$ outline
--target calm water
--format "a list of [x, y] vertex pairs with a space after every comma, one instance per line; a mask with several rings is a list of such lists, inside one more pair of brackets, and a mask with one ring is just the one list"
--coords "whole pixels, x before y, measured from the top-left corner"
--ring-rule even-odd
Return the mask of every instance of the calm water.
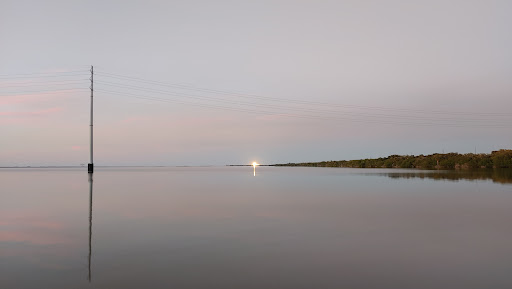
[[509, 171], [498, 173], [465, 173], [427, 172], [410, 170], [258, 167], [254, 177], [252, 167], [221, 167], [213, 168], [98, 168], [91, 183], [84, 169], [0, 169], [0, 288], [301, 288], [450, 288], [512, 288], [512, 178]]

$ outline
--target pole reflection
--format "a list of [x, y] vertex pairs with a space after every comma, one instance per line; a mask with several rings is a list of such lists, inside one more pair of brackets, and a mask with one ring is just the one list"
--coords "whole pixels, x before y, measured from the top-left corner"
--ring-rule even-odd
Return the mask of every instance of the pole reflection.
[[88, 281], [91, 282], [91, 266], [92, 246], [92, 208], [93, 188], [93, 174], [89, 172], [88, 176], [89, 188], [89, 244], [88, 265]]

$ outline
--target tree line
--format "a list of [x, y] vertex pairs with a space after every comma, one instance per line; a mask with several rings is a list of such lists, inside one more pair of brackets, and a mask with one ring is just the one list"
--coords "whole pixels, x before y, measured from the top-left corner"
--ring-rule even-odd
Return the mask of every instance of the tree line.
[[315, 167], [336, 167], [359, 168], [405, 168], [428, 169], [467, 169], [490, 168], [512, 168], [512, 150], [502, 149], [497, 151], [493, 151], [489, 154], [484, 153], [476, 154], [471, 153], [465, 154], [454, 153], [423, 155], [393, 155], [386, 157], [371, 159], [349, 160], [296, 163], [276, 164], [276, 166], [292, 166]]

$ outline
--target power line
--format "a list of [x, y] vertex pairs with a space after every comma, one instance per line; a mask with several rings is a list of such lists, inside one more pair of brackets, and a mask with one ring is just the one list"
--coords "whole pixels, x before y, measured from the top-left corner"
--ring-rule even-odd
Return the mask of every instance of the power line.
[[41, 81], [41, 80], [36, 78], [34, 82], [34, 80], [27, 79], [15, 80], [0, 80], [0, 84], [22, 84], [41, 83], [57, 83], [69, 81], [88, 81], [89, 79], [82, 76], [81, 78], [71, 79], [65, 78], [67, 79], [63, 79], [45, 80]]
[[46, 78], [63, 77], [82, 76], [86, 76], [86, 74], [82, 73], [78, 74], [71, 74], [53, 75], [48, 75], [32, 76], [28, 75], [24, 76], [0, 76], [0, 79], [31, 79]]
[[398, 125], [417, 126], [434, 126], [463, 127], [510, 127], [503, 125], [469, 124], [443, 123], [411, 122], [404, 122], [384, 120], [359, 119], [349, 118], [341, 116], [335, 117], [328, 117], [315, 115], [303, 114], [300, 115], [287, 113], [279, 113], [272, 111], [255, 110], [218, 105], [209, 105], [201, 103], [187, 102], [155, 97], [145, 96], [130, 93], [115, 91], [111, 91], [103, 89], [96, 89], [96, 91], [122, 96], [154, 101], [182, 104], [202, 107], [226, 110], [263, 115], [274, 114], [278, 114], [283, 117], [300, 118], [308, 119], [344, 121], [365, 123]]
[[58, 75], [74, 73], [84, 73], [89, 72], [86, 70], [78, 70], [74, 71], [70, 71], [54, 72], [49, 72], [33, 73], [15, 74], [0, 74], [0, 77], [16, 77], [25, 76], [44, 75]]
[[174, 84], [134, 77], [104, 72], [99, 72], [98, 75], [102, 75], [106, 77], [115, 78], [123, 80], [128, 80], [157, 85], [189, 90], [193, 90], [219, 94], [229, 95], [233, 96], [271, 101], [276, 102], [290, 103], [311, 105], [357, 109], [389, 111], [414, 113], [433, 114], [465, 115], [473, 116], [476, 115], [484, 116], [488, 115], [493, 116], [510, 116], [510, 113], [482, 112], [445, 111], [437, 110], [427, 110], [407, 108], [394, 108], [378, 106], [371, 106], [351, 105], [332, 103], [312, 101], [278, 98], [236, 92], [225, 90], [191, 87], [186, 85]]
[[464, 119], [445, 116], [428, 117], [424, 116], [399, 115], [376, 113], [371, 114], [358, 112], [353, 112], [318, 109], [312, 108], [294, 107], [279, 105], [273, 105], [250, 102], [246, 102], [234, 101], [198, 95], [194, 95], [183, 93], [166, 91], [157, 89], [148, 88], [137, 86], [106, 82], [104, 81], [97, 81], [100, 85], [104, 83], [104, 85], [130, 89], [131, 90], [136, 90], [144, 92], [155, 93], [174, 96], [220, 103], [239, 106], [259, 107], [266, 109], [274, 109], [279, 110], [312, 113], [331, 114], [340, 115], [338, 114], [357, 116], [363, 116], [373, 118], [400, 119], [409, 120], [420, 120], [436, 122], [449, 121], [472, 122], [478, 121], [482, 122], [490, 122], [494, 121], [501, 122], [503, 119], [489, 119], [482, 118], [477, 120], [475, 119]]
[[[199, 107], [263, 115], [276, 114], [287, 117], [336, 121], [345, 121], [367, 123], [418, 126], [482, 127], [508, 127], [508, 123], [512, 120], [512, 114], [506, 113], [447, 111], [436, 110], [432, 111], [414, 109], [373, 106], [364, 106], [270, 97], [224, 90], [196, 87], [179, 84], [174, 84], [99, 71], [98, 76], [116, 79], [122, 82], [113, 82], [106, 80], [96, 80], [100, 92], [152, 101], [166, 102]], [[70, 93], [84, 90], [86, 87], [75, 87], [83, 79], [71, 79], [67, 77], [85, 76], [84, 71], [70, 71], [66, 72], [16, 74], [8, 75], [0, 75], [0, 89], [23, 87], [54, 87], [56, 89], [7, 92], [3, 96], [26, 94]], [[112, 87], [117, 90], [102, 89], [102, 85]], [[173, 97], [167, 98], [151, 96], [153, 94]], [[61, 79], [43, 81], [47, 78], [59, 78]], [[169, 91], [169, 87], [179, 91]], [[145, 95], [132, 93], [138, 91]], [[133, 81], [141, 85], [132, 85]]]
[[28, 91], [21, 92], [19, 91], [17, 92], [0, 95], [1, 96], [10, 96], [27, 94], [31, 95], [40, 94], [54, 93], [71, 92], [82, 90], [84, 90], [87, 88], [68, 88], [64, 89], [58, 89], [48, 90]]
[[31, 82], [14, 84], [2, 85], [4, 84], [0, 83], [0, 89], [10, 88], [23, 87], [27, 87], [48, 86], [56, 86], [71, 85], [82, 84], [85, 82], [82, 80], [71, 80], [73, 81], [47, 82]]

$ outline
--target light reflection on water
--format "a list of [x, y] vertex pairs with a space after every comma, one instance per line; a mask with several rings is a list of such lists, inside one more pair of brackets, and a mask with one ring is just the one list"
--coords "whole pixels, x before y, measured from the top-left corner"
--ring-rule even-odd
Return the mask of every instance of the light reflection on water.
[[[258, 178], [253, 178], [248, 167], [225, 168], [99, 168], [94, 175], [94, 204], [93, 199], [93, 180], [82, 170], [35, 169], [31, 170], [0, 170], [1, 197], [0, 214], [0, 288], [139, 288], [143, 287], [210, 288], [512, 288], [510, 279], [512, 230], [509, 224], [512, 214], [512, 187], [505, 182], [493, 183], [494, 178], [459, 177], [457, 182], [437, 182], [454, 178], [450, 173], [400, 170], [258, 167]], [[94, 239], [91, 231], [94, 210]]]

